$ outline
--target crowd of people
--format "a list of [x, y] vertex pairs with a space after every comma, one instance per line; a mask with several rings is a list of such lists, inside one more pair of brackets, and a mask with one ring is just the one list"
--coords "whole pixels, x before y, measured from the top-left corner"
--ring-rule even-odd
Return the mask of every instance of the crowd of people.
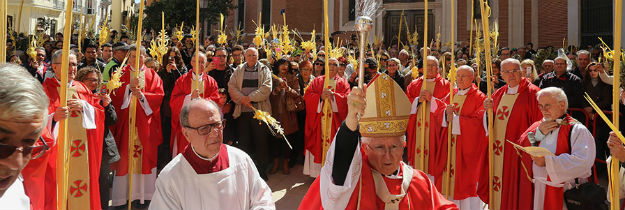
[[[411, 204], [425, 208], [482, 209], [484, 204], [494, 205], [496, 209], [560, 209], [566, 204], [560, 194], [582, 183], [595, 182], [606, 168], [599, 164], [610, 156], [625, 160], [625, 148], [584, 99], [584, 92], [607, 114], [616, 106], [624, 107], [625, 99], [617, 105], [612, 104], [612, 68], [598, 45], [582, 49], [572, 46], [541, 58], [541, 52], [556, 52], [553, 47], [534, 48], [531, 43], [518, 48], [500, 48], [492, 61], [492, 99], [487, 99], [488, 85], [484, 67], [488, 62], [477, 60], [465, 44], [458, 44], [454, 53], [445, 48], [416, 50], [417, 46], [369, 46], [363, 63], [352, 63], [349, 56], [358, 52], [355, 42], [341, 47], [339, 53], [322, 46], [312, 52], [303, 50], [284, 56], [270, 54], [251, 43], [217, 44], [212, 36], [203, 40], [197, 53], [190, 34], [179, 40], [173, 36], [162, 60], [147, 54], [148, 41], [137, 47], [123, 34], [119, 42], [98, 45], [96, 40], [85, 39], [79, 50], [75, 38], [70, 47], [68, 79], [70, 90], [66, 106], [61, 106], [59, 96], [62, 62], [63, 33], [46, 37], [43, 46], [34, 48], [34, 57], [18, 46], [7, 44], [8, 62], [15, 64], [0, 66], [0, 137], [5, 137], [0, 146], [8, 148], [0, 161], [12, 171], [7, 184], [0, 183], [4, 193], [0, 200], [10, 199], [32, 209], [56, 209], [55, 157], [42, 149], [55, 147], [61, 121], [67, 120], [71, 151], [69, 179], [86, 181], [89, 187], [82, 191], [80, 182], [75, 183], [77, 192], [88, 196], [69, 199], [68, 205], [86, 205], [91, 209], [109, 209], [109, 202], [120, 210], [128, 205], [128, 191], [132, 188], [133, 205], [159, 209], [231, 207], [236, 208], [274, 207], [270, 190], [265, 183], [273, 173], [302, 173], [317, 179], [299, 208], [314, 208], [322, 204], [327, 209], [360, 207], [360, 194], [375, 196], [379, 180], [401, 184], [402, 174], [412, 174], [410, 166], [416, 168], [409, 192], [397, 187], [391, 194], [403, 193], [431, 203], [420, 205], [418, 200], [395, 202], [382, 197], [361, 203], [368, 208], [404, 207]], [[363, 84], [384, 86], [387, 79], [399, 88], [393, 96], [401, 97], [405, 93], [406, 99], [397, 99], [397, 116], [406, 119], [403, 129], [382, 137], [374, 135], [362, 124], [377, 119], [364, 113], [386, 94], [371, 100], [369, 90], [358, 88], [358, 65], [364, 66]], [[214, 203], [199, 203], [202, 197], [222, 193], [210, 184], [225, 176], [235, 176], [217, 186], [221, 189], [244, 189], [230, 193], [244, 199], [234, 203], [227, 199]], [[270, 113], [282, 126], [282, 134], [259, 122], [258, 110]], [[514, 145], [544, 147], [554, 156], [532, 156], [517, 149]], [[488, 130], [494, 139], [493, 158], [494, 181], [489, 181]], [[12, 184], [20, 172], [27, 198], [18, 197]], [[122, 87], [112, 90], [106, 88], [106, 82], [118, 78]], [[19, 145], [24, 159], [13, 157]], [[303, 171], [291, 171], [296, 164], [303, 164]], [[191, 177], [192, 171], [213, 176]], [[325, 192], [343, 194], [334, 200]], [[359, 182], [347, 172], [364, 176]], [[487, 110], [493, 110], [493, 119], [487, 119]], [[487, 126], [487, 120], [495, 121], [492, 129]], [[426, 191], [418, 192], [412, 188], [413, 184]], [[128, 171], [128, 164], [134, 165], [134, 171]], [[132, 104], [136, 105], [136, 114], [131, 111]], [[137, 128], [130, 128], [132, 119]]]

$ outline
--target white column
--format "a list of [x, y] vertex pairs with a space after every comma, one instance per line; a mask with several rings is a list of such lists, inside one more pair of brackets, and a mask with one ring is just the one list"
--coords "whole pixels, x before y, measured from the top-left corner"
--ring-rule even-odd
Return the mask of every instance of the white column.
[[580, 10], [579, 6], [580, 4], [580, 0], [568, 0], [567, 9], [567, 22], [568, 32], [567, 36], [568, 42], [574, 45], [579, 46], [580, 30], [579, 26], [580, 24]]
[[508, 17], [508, 47], [513, 48], [519, 47], [524, 45], [523, 40], [524, 42], [524, 1], [520, 0], [508, 0], [508, 8], [507, 8], [509, 16]]

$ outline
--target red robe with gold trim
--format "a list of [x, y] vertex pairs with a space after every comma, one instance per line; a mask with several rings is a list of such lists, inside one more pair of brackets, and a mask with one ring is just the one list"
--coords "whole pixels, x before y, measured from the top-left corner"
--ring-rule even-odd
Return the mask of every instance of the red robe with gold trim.
[[[437, 190], [433, 183], [432, 184], [426, 174], [421, 171], [407, 167], [413, 170], [413, 176], [406, 194], [399, 204], [399, 209], [458, 209], [455, 204], [445, 199]], [[385, 205], [383, 201], [377, 196], [375, 186], [371, 169], [364, 151], [361, 150], [362, 158], [361, 180], [357, 183], [348, 203], [346, 209], [357, 209], [360, 190], [360, 205], [360, 209], [384, 209]], [[307, 193], [304, 197], [298, 209], [308, 209], [312, 210], [323, 209], [320, 193], [320, 180], [318, 177], [310, 187]], [[390, 179], [384, 176], [382, 177], [391, 194], [399, 194], [401, 190], [402, 179]], [[403, 167], [400, 168], [399, 176], [403, 175]], [[362, 186], [362, 190], [358, 189]]]
[[[494, 150], [504, 150], [503, 176], [498, 188], [502, 190], [501, 209], [533, 209], [533, 191], [531, 182], [525, 178], [525, 173], [522, 168], [520, 159], [517, 152], [511, 144], [505, 144], [500, 146], [494, 145]], [[522, 78], [518, 88], [518, 96], [512, 109], [507, 113], [503, 113], [510, 115], [506, 129], [506, 139], [523, 146], [528, 144], [519, 141], [521, 134], [535, 122], [542, 119], [542, 114], [538, 108], [536, 93], [541, 89]], [[478, 188], [478, 194], [484, 203], [489, 203], [489, 185], [488, 154], [485, 152], [484, 163], [481, 172]], [[502, 97], [508, 90], [508, 85], [505, 85], [494, 93], [492, 97], [494, 102], [493, 107], [497, 108]], [[495, 118], [498, 113], [493, 112]]]
[[[443, 157], [447, 155], [446, 150], [441, 143], [442, 143], [442, 128], [441, 126], [446, 105], [443, 101], [433, 97], [431, 102], [432, 106], [436, 103], [436, 111], [426, 110], [430, 112], [430, 117], [428, 122], [426, 122], [426, 127], [425, 131], [429, 133], [429, 140], [424, 138], [424, 141], [428, 141], [428, 148], [425, 148], [425, 153], [430, 155], [427, 161], [428, 171], [423, 171], [426, 173], [435, 177], [441, 177], [445, 166], [445, 162], [442, 162]], [[415, 154], [415, 146], [420, 139], [417, 139], [416, 132], [420, 132], [420, 128], [417, 126], [419, 117], [418, 111], [416, 111], [410, 115], [408, 123], [406, 136], [407, 142], [406, 146], [407, 148], [407, 153], [408, 163], [412, 166], [414, 166]], [[424, 105], [422, 103], [418, 106]], [[439, 180], [435, 181], [439, 183]]]
[[[172, 150], [172, 157], [183, 152], [188, 144], [187, 140], [182, 133], [182, 128], [179, 119], [181, 110], [184, 104], [185, 97], [191, 93], [191, 87], [194, 71], [189, 71], [177, 79], [171, 96], [170, 105], [172, 114], [171, 117], [172, 128], [170, 145]], [[217, 102], [219, 99], [218, 86], [216, 81], [205, 72], [202, 77], [202, 81], [204, 81], [204, 88], [203, 98]], [[175, 154], [173, 153], [174, 143], [176, 146], [177, 150]]]
[[[443, 78], [442, 78], [439, 73], [434, 79], [435, 86], [434, 89], [432, 96], [436, 98], [441, 99], [448, 95], [449, 93], [450, 82]], [[423, 76], [422, 76], [415, 80], [414, 80], [410, 83], [406, 89], [406, 95], [407, 95], [410, 102], [413, 102], [415, 98], [419, 96], [420, 94], [423, 81]]]
[[[105, 127], [104, 124], [105, 117], [104, 110], [100, 104], [100, 100], [83, 83], [76, 81], [72, 81], [72, 87], [76, 89], [79, 99], [83, 100], [90, 104], [95, 109], [95, 117], [96, 129], [86, 129], [87, 141], [87, 151], [89, 162], [89, 183], [90, 203], [91, 209], [101, 209], [99, 186], [99, 179], [101, 159]], [[45, 205], [46, 209], [55, 209], [56, 199], [56, 140], [53, 145], [49, 144], [52, 148], [47, 158], [49, 162], [47, 167], [46, 174], [54, 177], [46, 177], [46, 192]], [[44, 81], [43, 86], [45, 91], [49, 98], [49, 105], [48, 109], [49, 113], [53, 113], [60, 105], [59, 91], [60, 85], [58, 80], [54, 78], [49, 78]], [[48, 182], [52, 182], [55, 186], [48, 186]], [[69, 141], [70, 145], [70, 149], [74, 149]], [[74, 113], [70, 112], [70, 116]]]
[[[455, 142], [451, 142], [456, 145], [455, 162], [455, 166], [452, 172], [455, 176], [455, 180], [449, 180], [454, 183], [453, 200], [462, 200], [471, 197], [477, 196], [477, 184], [482, 166], [484, 154], [488, 146], [488, 140], [485, 136], [483, 125], [483, 118], [485, 111], [483, 105], [483, 101], [487, 98], [485, 94], [478, 90], [476, 86], [472, 85], [466, 94], [466, 98], [463, 103], [459, 114], [458, 113], [461, 133], [456, 138]], [[442, 138], [443, 151], [446, 153], [448, 147], [447, 142], [448, 127], [442, 127]], [[442, 180], [442, 177], [435, 177], [437, 188], [440, 190], [442, 186], [438, 180]], [[440, 162], [447, 163], [447, 157], [445, 154]], [[449, 104], [449, 95], [442, 100]], [[458, 89], [454, 89], [454, 94], [457, 94]], [[449, 126], [453, 122], [447, 122]]]
[[[142, 68], [145, 73], [145, 87], [142, 91], [153, 113], [147, 115], [137, 99], [136, 114], [136, 120], [137, 134], [142, 147], [142, 174], [151, 174], [151, 169], [157, 167], [157, 147], [161, 144], [162, 140], [160, 109], [164, 93], [162, 81], [155, 71], [144, 66]], [[120, 160], [112, 165], [112, 169], [116, 171], [116, 176], [125, 176], [128, 172], [128, 148], [129, 126], [129, 107], [124, 109], [121, 108], [125, 95], [126, 87], [130, 82], [131, 67], [128, 65], [122, 69], [123, 75], [120, 80], [123, 86], [115, 90], [111, 97], [117, 113], [118, 121], [111, 129], [117, 144], [120, 155]]]
[[[305, 148], [314, 155], [314, 163], [322, 164], [322, 153], [323, 147], [321, 131], [321, 122], [323, 111], [317, 113], [318, 108], [322, 93], [325, 79], [325, 75], [316, 77], [309, 85], [307, 90], [304, 95], [306, 107], [305, 142]], [[335, 76], [336, 84], [336, 88], [334, 91], [334, 97], [338, 110], [337, 112], [333, 112], [330, 140], [334, 139], [336, 132], [340, 125], [347, 115], [347, 97], [350, 91], [350, 87], [346, 80], [337, 75]]]

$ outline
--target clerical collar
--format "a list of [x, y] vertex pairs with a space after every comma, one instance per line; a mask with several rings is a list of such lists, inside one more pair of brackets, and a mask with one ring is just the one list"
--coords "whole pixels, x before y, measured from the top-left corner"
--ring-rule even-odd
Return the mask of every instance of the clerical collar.
[[192, 145], [190, 145], [190, 146], [192, 150], [196, 156], [203, 160], [209, 161], [213, 162], [212, 161], [216, 159], [219, 154], [219, 152], [217, 152], [214, 156], [210, 158], [206, 158], [202, 156], [197, 153]]
[[469, 92], [470, 88], [471, 87], [465, 89], [459, 90], [458, 89], [457, 95], [465, 95]]
[[512, 95], [517, 93], [519, 88], [520, 84], [514, 87], [512, 87], [508, 86], [507, 94], [508, 94]]
[[204, 73], [203, 72], [199, 74], [199, 76], [193, 71], [192, 70], [192, 75], [194, 80], [197, 80], [202, 81]]
[[430, 79], [426, 79], [427, 82], [434, 82], [436, 78], [432, 78]]
[[[130, 66], [130, 70], [132, 71], [136, 71], [133, 65], [128, 65]], [[140, 71], [143, 71], [144, 69], [143, 64], [140, 69]]]
[[[68, 80], [68, 86], [71, 86], [72, 85], [74, 80], [70, 80], [69, 82]], [[59, 84], [61, 84], [61, 81], [59, 80], [55, 77], [54, 77]]]
[[383, 175], [388, 178], [395, 179], [401, 178], [400, 175], [401, 167], [401, 163], [397, 170], [392, 173], [393, 174], [387, 175]]

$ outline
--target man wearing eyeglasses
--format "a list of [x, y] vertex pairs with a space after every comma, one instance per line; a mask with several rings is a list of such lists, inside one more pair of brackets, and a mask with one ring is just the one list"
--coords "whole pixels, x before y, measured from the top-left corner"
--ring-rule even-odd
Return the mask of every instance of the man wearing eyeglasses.
[[223, 120], [217, 103], [202, 98], [192, 100], [183, 106], [180, 115], [180, 123], [182, 127], [182, 132], [189, 143], [182, 153], [177, 155], [161, 172], [156, 182], [156, 190], [149, 208], [154, 210], [169, 209], [275, 209], [275, 205], [272, 199], [271, 190], [260, 176], [251, 158], [242, 150], [223, 144]]
[[[205, 54], [200, 52], [199, 55], [193, 55], [191, 63], [193, 69], [180, 77], [176, 82], [171, 95], [170, 105], [172, 112], [171, 124], [172, 128], [171, 139], [171, 153], [173, 157], [182, 152], [189, 143], [183, 134], [179, 119], [180, 111], [184, 105], [188, 103], [191, 99], [199, 98], [200, 97], [215, 101], [219, 101], [218, 87], [217, 83], [213, 77], [209, 76], [206, 71], [210, 69], [205, 68], [207, 59]], [[197, 89], [192, 89], [194, 81], [201, 85], [201, 88]], [[199, 56], [198, 66], [196, 66], [196, 60]], [[195, 69], [198, 69], [199, 75], [195, 74]]]
[[[549, 87], [557, 87], [562, 89], [566, 93], [567, 99], [570, 102], [569, 107], [574, 108], [583, 108], [584, 105], [586, 105], [585, 100], [583, 100], [583, 94], [581, 77], [567, 70], [567, 60], [563, 57], [557, 57], [554, 61], [554, 71], [550, 73], [544, 75], [539, 85], [540, 88], [543, 89]], [[584, 120], [579, 116], [572, 116], [578, 119]], [[585, 72], [585, 69], [582, 71]]]
[[[533, 195], [531, 188], [532, 184], [526, 177], [526, 175], [521, 168], [520, 159], [512, 144], [505, 143], [507, 139], [517, 144], [522, 145], [518, 140], [522, 133], [535, 122], [541, 120], [543, 116], [538, 107], [538, 103], [536, 95], [540, 89], [522, 77], [521, 65], [519, 61], [513, 58], [509, 58], [501, 62], [501, 75], [506, 83], [506, 85], [497, 90], [490, 99], [484, 100], [484, 107], [486, 111], [493, 109], [493, 134], [494, 141], [493, 168], [494, 172], [492, 196], [494, 209], [532, 209], [532, 202], [516, 202], [519, 201], [530, 201]], [[488, 158], [484, 156], [483, 160], [485, 161], [481, 170], [483, 172], [478, 183], [478, 194], [484, 203], [489, 203], [489, 168]], [[486, 127], [484, 132], [488, 135], [489, 131]]]
[[[24, 189], [33, 186], [31, 189], [40, 194], [34, 199], [43, 199], [42, 193], [44, 183], [42, 177], [36, 178], [34, 173], [28, 173], [22, 178], [21, 173], [30, 161], [44, 153], [46, 148], [46, 143], [40, 138], [45, 129], [47, 118], [48, 99], [40, 83], [23, 68], [13, 64], [2, 64], [0, 68], [0, 110], [0, 208], [15, 209], [30, 209], [31, 205], [29, 197], [25, 193]], [[47, 161], [43, 161], [40, 165], [45, 168]]]
[[60, 86], [62, 62], [62, 51], [56, 51], [51, 58], [53, 64], [52, 68], [55, 72], [55, 77], [46, 79], [43, 84], [44, 89], [49, 98], [49, 105], [48, 110], [51, 114], [51, 119], [48, 127], [56, 139], [58, 134], [59, 122], [67, 119], [66, 123], [67, 129], [67, 135], [66, 139], [74, 150], [70, 156], [69, 163], [69, 170], [68, 187], [71, 188], [76, 181], [80, 181], [80, 186], [85, 186], [84, 196], [72, 196], [68, 194], [68, 204], [70, 207], [83, 208], [100, 208], [99, 175], [105, 126], [104, 125], [105, 116], [104, 109], [100, 104], [100, 99], [84, 83], [74, 80], [78, 63], [75, 55], [70, 51], [68, 65], [68, 85], [67, 106], [61, 108], [59, 90]]
[[42, 83], [43, 83], [46, 77], [46, 73], [48, 69], [48, 64], [44, 61], [46, 57], [46, 53], [45, 48], [41, 47], [39, 47], [35, 49], [36, 54], [36, 58], [30, 58], [29, 56], [29, 62], [24, 64], [24, 66], [33, 77], [34, 77]]

